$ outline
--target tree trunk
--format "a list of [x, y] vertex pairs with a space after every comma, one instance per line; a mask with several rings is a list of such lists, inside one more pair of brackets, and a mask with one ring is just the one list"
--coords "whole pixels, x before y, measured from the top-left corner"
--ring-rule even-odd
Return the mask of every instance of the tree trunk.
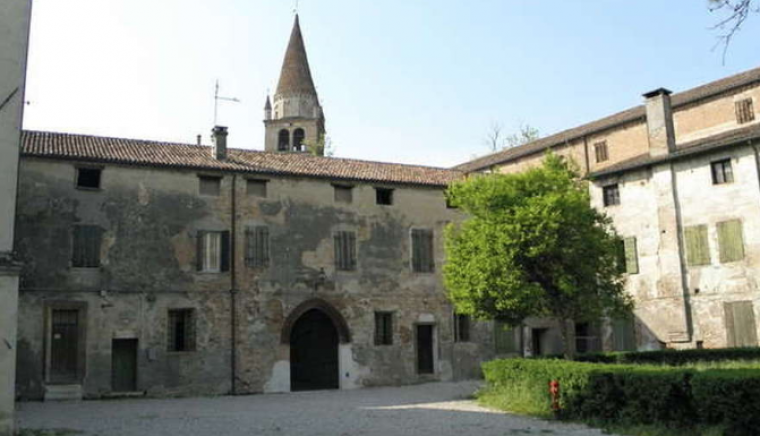
[[576, 354], [575, 333], [574, 325], [572, 321], [568, 319], [562, 318], [559, 320], [560, 326], [560, 330], [562, 337], [564, 352], [564, 356], [566, 360], [573, 360]]

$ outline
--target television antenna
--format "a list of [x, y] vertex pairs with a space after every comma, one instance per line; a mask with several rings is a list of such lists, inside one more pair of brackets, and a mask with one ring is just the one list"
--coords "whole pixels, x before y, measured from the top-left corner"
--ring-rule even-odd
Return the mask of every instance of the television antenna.
[[242, 102], [238, 98], [232, 97], [225, 97], [219, 95], [219, 80], [217, 79], [215, 84], [214, 103], [214, 126], [218, 125], [217, 124], [218, 114], [218, 105], [219, 101], [226, 101], [238, 103]]

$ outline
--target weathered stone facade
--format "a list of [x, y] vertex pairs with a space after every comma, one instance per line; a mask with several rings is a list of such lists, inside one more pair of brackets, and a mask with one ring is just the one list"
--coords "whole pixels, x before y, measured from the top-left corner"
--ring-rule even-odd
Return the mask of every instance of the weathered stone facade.
[[0, 4], [0, 206], [0, 279], [0, 436], [14, 434], [14, 392], [17, 346], [16, 336], [19, 266], [14, 254], [13, 240], [19, 154], [23, 107], [27, 49], [31, 8], [31, 0], [9, 0]]
[[[443, 192], [448, 182], [461, 174], [450, 170], [318, 157], [288, 149], [281, 153], [226, 149], [227, 128], [216, 127], [214, 148], [27, 131], [20, 169], [17, 245], [24, 262], [21, 284], [17, 394], [26, 400], [144, 394], [152, 396], [276, 392], [313, 388], [351, 388], [478, 377], [480, 362], [495, 355], [492, 323], [474, 322], [454, 336], [454, 315], [442, 286], [443, 226], [462, 218], [458, 210], [447, 208]], [[432, 235], [428, 263], [422, 271], [413, 261], [425, 248], [414, 241], [418, 234]], [[79, 237], [89, 228], [92, 246]], [[325, 362], [301, 361], [306, 354]]]
[[[635, 340], [638, 349], [757, 345], [760, 290], [757, 283], [760, 236], [757, 232], [760, 221], [760, 158], [758, 152], [760, 139], [760, 68], [671, 96], [669, 91], [662, 89], [646, 94], [643, 105], [517, 148], [493, 155], [459, 166], [460, 170], [514, 172], [540, 164], [546, 151], [550, 150], [575, 162], [583, 175], [589, 178], [592, 204], [610, 216], [619, 234], [633, 243], [637, 271], [628, 274], [626, 287], [636, 302]], [[616, 341], [609, 325], [600, 331], [603, 348], [614, 349]], [[617, 201], [605, 199], [605, 187], [616, 191]], [[725, 229], [722, 239], [718, 228], [734, 221], [733, 234]]]

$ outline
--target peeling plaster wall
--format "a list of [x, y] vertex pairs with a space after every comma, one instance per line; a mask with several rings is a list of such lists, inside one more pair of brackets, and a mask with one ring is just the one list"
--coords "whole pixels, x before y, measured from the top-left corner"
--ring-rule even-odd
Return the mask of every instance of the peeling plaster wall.
[[[220, 197], [199, 195], [196, 171], [104, 166], [100, 191], [78, 190], [74, 185], [77, 163], [25, 158], [21, 165], [18, 245], [26, 263], [22, 275], [21, 316], [18, 392], [26, 398], [42, 398], [46, 381], [44, 313], [61, 300], [86, 303], [86, 361], [80, 377], [86, 397], [98, 397], [110, 393], [111, 341], [118, 336], [138, 338], [138, 389], [154, 395], [220, 394], [231, 390], [231, 273], [196, 273], [196, 233], [201, 230], [232, 230], [231, 190], [236, 177], [236, 299], [237, 389], [238, 393], [281, 392], [290, 390], [289, 346], [280, 342], [284, 324], [291, 312], [304, 301], [320, 298], [336, 309], [349, 327], [351, 341], [339, 347], [340, 385], [344, 390], [364, 386], [413, 383], [430, 379], [469, 378], [479, 376], [479, 362], [493, 355], [493, 339], [490, 323], [473, 323], [471, 343], [453, 345], [452, 310], [445, 297], [440, 273], [443, 262], [443, 226], [461, 218], [458, 211], [446, 208], [442, 189], [394, 186], [393, 206], [376, 205], [373, 185], [355, 185], [352, 204], [336, 203], [330, 180], [269, 178], [266, 199], [248, 194], [244, 175], [223, 174]], [[100, 268], [71, 268], [71, 229], [74, 224], [99, 225], [103, 230]], [[195, 308], [197, 344], [194, 352], [167, 352], [167, 312], [169, 308]], [[421, 313], [432, 315], [436, 333], [437, 373], [432, 376], [417, 376], [414, 327]], [[434, 229], [435, 273], [413, 273], [410, 264], [411, 228]], [[245, 228], [265, 224], [270, 234], [270, 266], [256, 269], [245, 265]], [[357, 270], [350, 272], [334, 270], [333, 233], [340, 230], [353, 230], [357, 236]], [[394, 345], [374, 346], [374, 311], [393, 311]]]

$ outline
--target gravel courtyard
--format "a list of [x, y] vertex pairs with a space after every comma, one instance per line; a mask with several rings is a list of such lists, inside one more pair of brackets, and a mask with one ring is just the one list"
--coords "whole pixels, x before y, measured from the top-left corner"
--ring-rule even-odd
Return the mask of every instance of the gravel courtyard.
[[120, 436], [208, 436], [267, 435], [392, 436], [396, 435], [445, 436], [476, 435], [480, 436], [542, 434], [582, 436], [601, 435], [605, 433], [579, 425], [554, 423], [491, 411], [478, 406], [467, 398], [479, 387], [477, 382], [437, 383], [404, 387], [373, 388], [349, 391], [327, 391], [230, 397], [93, 401], [70, 403], [21, 403], [19, 409], [19, 424], [22, 429], [60, 429], [54, 433], [35, 431], [27, 434], [42, 434]]

